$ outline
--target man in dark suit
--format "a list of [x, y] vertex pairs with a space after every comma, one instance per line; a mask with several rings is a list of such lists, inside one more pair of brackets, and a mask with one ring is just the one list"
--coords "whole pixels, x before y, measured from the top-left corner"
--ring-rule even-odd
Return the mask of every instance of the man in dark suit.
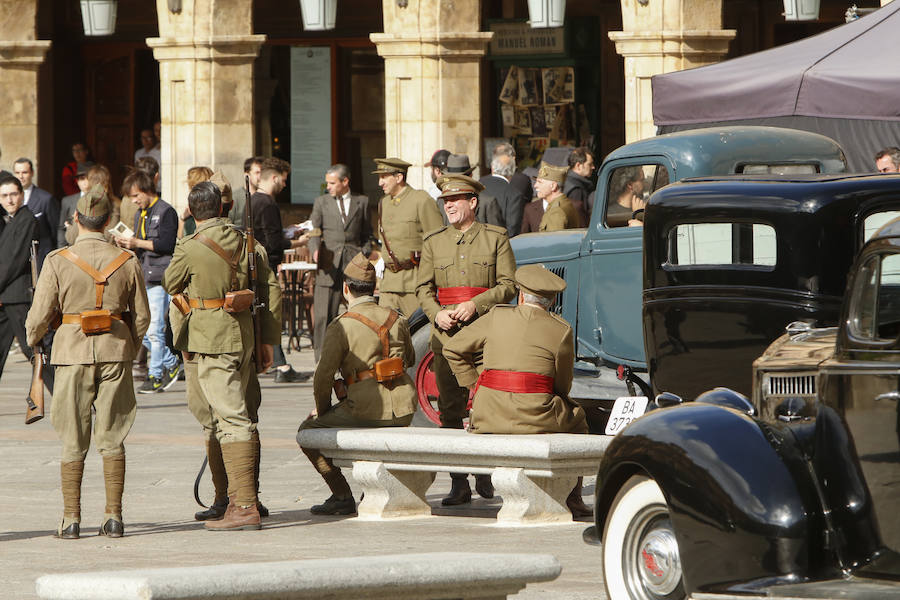
[[[530, 195], [524, 195], [510, 184], [510, 179], [515, 173], [516, 166], [514, 157], [506, 152], [497, 153], [495, 148], [492, 158], [491, 167], [491, 174], [481, 178], [480, 183], [485, 186], [485, 193], [496, 197], [504, 218], [504, 224], [510, 238], [520, 233], [523, 211], [524, 207], [530, 199]], [[497, 147], [509, 146], [509, 144], [502, 144]]]
[[38, 221], [38, 238], [39, 242], [38, 255], [39, 269], [48, 253], [57, 247], [56, 243], [60, 209], [58, 200], [49, 193], [33, 184], [34, 170], [32, 161], [27, 158], [18, 158], [14, 164], [14, 174], [21, 182], [24, 192], [24, 205], [28, 208]]
[[325, 177], [328, 194], [320, 196], [315, 199], [310, 219], [314, 228], [310, 236], [309, 246], [313, 259], [319, 266], [316, 276], [313, 307], [314, 319], [313, 345], [316, 360], [318, 361], [327, 326], [337, 316], [343, 294], [343, 271], [355, 256], [361, 252], [367, 256], [371, 253], [372, 231], [368, 206], [368, 196], [351, 194], [348, 166], [336, 163], [326, 171]]
[[64, 197], [61, 202], [59, 222], [57, 230], [57, 247], [61, 248], [72, 244], [78, 233], [77, 226], [74, 222], [74, 215], [78, 201], [89, 189], [89, 184], [87, 178], [87, 171], [89, 167], [83, 165], [79, 167], [75, 176], [75, 181], [80, 191]]

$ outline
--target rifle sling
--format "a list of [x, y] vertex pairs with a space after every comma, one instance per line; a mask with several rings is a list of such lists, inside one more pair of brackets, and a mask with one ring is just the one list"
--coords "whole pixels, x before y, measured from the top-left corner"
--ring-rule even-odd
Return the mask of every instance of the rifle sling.
[[242, 243], [239, 244], [233, 256], [229, 257], [223, 248], [213, 240], [201, 233], [196, 233], [193, 239], [202, 243], [214, 252], [228, 264], [231, 270], [231, 291], [237, 290], [237, 271], [240, 257], [242, 253]]
[[131, 257], [130, 253], [124, 250], [112, 261], [108, 264], [100, 271], [98, 271], [69, 248], [65, 248], [59, 252], [59, 255], [73, 263], [93, 279], [95, 284], [95, 309], [102, 309], [102, 302], [105, 285], [109, 277]]
[[381, 234], [381, 238], [388, 253], [391, 259], [395, 265], [400, 266], [400, 262], [391, 249], [387, 238], [383, 228], [382, 215], [382, 207], [384, 200], [381, 200], [378, 205], [378, 221], [379, 233]]

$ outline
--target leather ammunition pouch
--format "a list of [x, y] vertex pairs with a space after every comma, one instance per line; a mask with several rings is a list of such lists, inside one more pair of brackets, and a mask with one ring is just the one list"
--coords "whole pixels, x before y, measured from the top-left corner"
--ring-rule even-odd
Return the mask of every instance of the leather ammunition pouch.
[[202, 233], [197, 233], [193, 238], [205, 245], [214, 252], [228, 264], [231, 270], [231, 291], [226, 293], [224, 299], [212, 299], [202, 300], [202, 306], [196, 305], [194, 299], [190, 299], [190, 305], [195, 308], [216, 308], [220, 307], [229, 314], [237, 314], [250, 309], [255, 301], [255, 293], [249, 289], [236, 289], [238, 284], [237, 277], [238, 264], [243, 248], [243, 244], [239, 244], [235, 254], [229, 257], [222, 247]]
[[182, 315], [188, 315], [191, 311], [191, 307], [189, 301], [185, 293], [173, 295], [171, 300], [173, 305], [175, 306]]
[[343, 314], [340, 318], [349, 318], [359, 321], [374, 331], [382, 342], [382, 359], [376, 361], [371, 369], [363, 370], [350, 375], [346, 378], [347, 384], [351, 385], [360, 381], [374, 377], [381, 384], [389, 385], [394, 381], [402, 376], [405, 372], [402, 357], [389, 357], [389, 341], [388, 332], [400, 315], [395, 311], [391, 310], [387, 320], [380, 326], [363, 315], [349, 311]]
[[255, 295], [253, 291], [249, 289], [242, 289], [226, 293], [223, 306], [223, 310], [231, 314], [235, 314], [243, 312], [251, 308], [255, 299]]
[[113, 319], [122, 320], [122, 315], [113, 313], [109, 310], [102, 309], [103, 296], [108, 278], [131, 257], [130, 253], [124, 250], [112, 261], [99, 272], [69, 248], [65, 248], [58, 254], [74, 264], [93, 279], [95, 284], [95, 309], [83, 311], [77, 314], [63, 314], [61, 323], [74, 324], [80, 324], [83, 333], [87, 335], [96, 335], [106, 333], [111, 330], [111, 323]]
[[123, 320], [123, 316], [104, 309], [97, 310], [87, 310], [80, 313], [66, 314], [62, 316], [61, 322], [65, 324], [77, 324], [81, 326], [82, 332], [88, 335], [95, 335], [110, 332], [112, 320]]

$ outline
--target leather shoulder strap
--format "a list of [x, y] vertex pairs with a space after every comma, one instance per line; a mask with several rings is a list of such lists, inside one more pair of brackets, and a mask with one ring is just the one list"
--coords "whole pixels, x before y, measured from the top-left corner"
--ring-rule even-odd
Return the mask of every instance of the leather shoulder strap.
[[122, 249], [118, 256], [100, 271], [98, 271], [85, 261], [69, 248], [65, 248], [59, 252], [59, 255], [68, 260], [74, 264], [93, 279], [95, 284], [95, 307], [99, 310], [102, 306], [102, 301], [105, 285], [109, 277], [131, 257], [130, 253]]
[[382, 358], [386, 360], [389, 356], [389, 341], [388, 332], [400, 315], [395, 310], [390, 310], [390, 313], [386, 321], [380, 327], [377, 323], [358, 313], [346, 311], [341, 317], [354, 319], [364, 324], [377, 334], [381, 341], [382, 345]]
[[202, 243], [214, 252], [228, 264], [231, 270], [231, 275], [232, 279], [231, 286], [233, 291], [237, 286], [237, 278], [236, 274], [238, 266], [239, 259], [242, 253], [243, 244], [239, 243], [234, 255], [230, 257], [228, 255], [222, 247], [210, 238], [201, 233], [194, 234], [193, 239]]

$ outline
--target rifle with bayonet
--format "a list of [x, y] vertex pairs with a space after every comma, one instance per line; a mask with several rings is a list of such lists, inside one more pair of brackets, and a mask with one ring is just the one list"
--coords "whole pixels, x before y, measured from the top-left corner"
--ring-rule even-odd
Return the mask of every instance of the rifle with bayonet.
[[[42, 342], [39, 340], [33, 348], [32, 364], [33, 368], [31, 384], [28, 396], [26, 400], [27, 405], [25, 423], [30, 424], [40, 420], [44, 417], [44, 393], [43, 370], [48, 361]], [[36, 289], [38, 277], [38, 259], [37, 255], [38, 241], [33, 240], [30, 248], [32, 291]]]
[[259, 300], [259, 295], [257, 281], [257, 268], [255, 247], [256, 243], [253, 228], [253, 217], [249, 178], [245, 174], [245, 188], [247, 196], [244, 218], [245, 232], [246, 230], [249, 285], [254, 297], [251, 309], [254, 337], [254, 359], [257, 374], [261, 372], [264, 368], [262, 350], [262, 336], [259, 309], [264, 306]]

